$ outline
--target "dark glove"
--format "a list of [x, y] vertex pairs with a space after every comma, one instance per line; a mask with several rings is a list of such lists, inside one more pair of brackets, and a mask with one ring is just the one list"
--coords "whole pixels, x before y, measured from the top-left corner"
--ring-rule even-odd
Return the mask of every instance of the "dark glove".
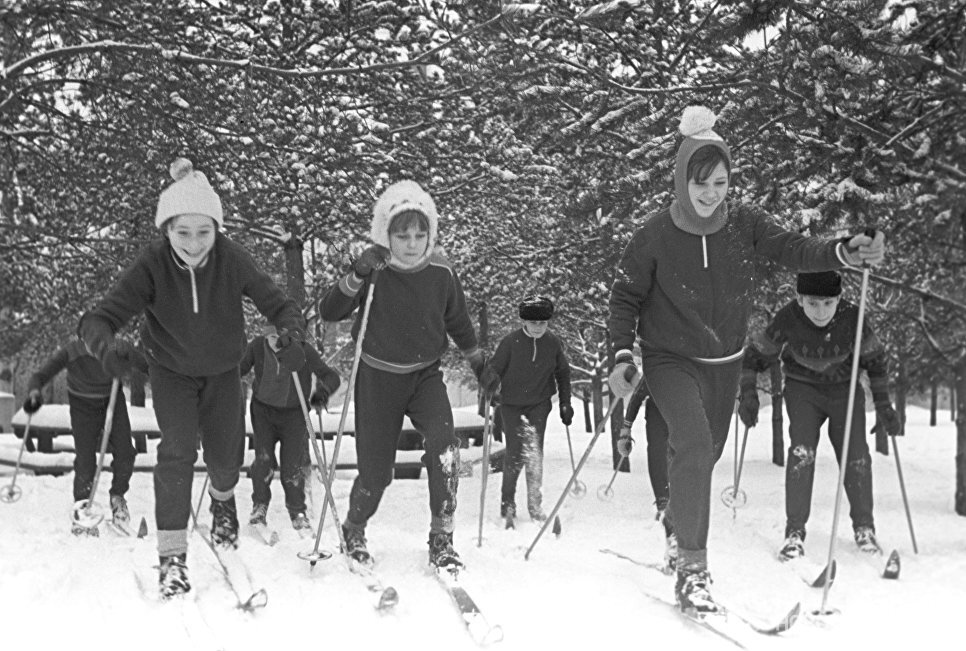
[[501, 378], [490, 365], [486, 365], [480, 376], [480, 386], [485, 395], [491, 395], [496, 393], [500, 386]]
[[312, 408], [319, 410], [326, 408], [330, 395], [329, 391], [324, 387], [319, 384], [310, 397], [310, 404]]
[[631, 436], [630, 427], [622, 427], [616, 446], [618, 453], [623, 457], [628, 457], [631, 453], [633, 448], [634, 440]]
[[119, 378], [129, 373], [135, 362], [134, 349], [130, 346], [118, 341], [116, 339], [109, 342], [104, 348], [101, 359], [102, 366], [107, 374], [115, 378]]
[[43, 403], [41, 391], [37, 389], [33, 389], [29, 391], [28, 395], [23, 404], [23, 409], [26, 414], [31, 414], [35, 413], [39, 410]]
[[760, 406], [757, 390], [753, 385], [748, 387], [743, 387], [742, 390], [738, 408], [738, 415], [743, 424], [749, 428], [754, 427], [758, 421], [758, 414]]
[[632, 394], [641, 378], [640, 373], [634, 362], [633, 357], [630, 353], [626, 352], [621, 354], [616, 358], [614, 366], [609, 376], [608, 381], [611, 391], [619, 398], [627, 398]]
[[560, 418], [562, 422], [565, 426], [570, 426], [572, 423], [574, 415], [574, 410], [572, 406], [569, 402], [565, 402], [560, 404], [559, 408], [560, 412]]
[[366, 248], [353, 263], [352, 267], [355, 274], [362, 278], [369, 276], [373, 270], [381, 269], [385, 267], [391, 258], [391, 254], [390, 250], [383, 246], [374, 244]]
[[305, 354], [302, 344], [304, 337], [303, 333], [297, 329], [280, 329], [278, 333], [277, 340], [278, 349], [276, 354], [280, 367], [287, 373], [296, 372], [301, 369], [305, 362]]
[[484, 354], [480, 351], [477, 351], [467, 357], [467, 359], [475, 376], [482, 389], [482, 375], [484, 371], [486, 359]]
[[876, 422], [872, 430], [872, 434], [883, 430], [888, 436], [899, 436], [903, 435], [901, 424], [897, 413], [891, 405], [888, 404], [876, 407]]

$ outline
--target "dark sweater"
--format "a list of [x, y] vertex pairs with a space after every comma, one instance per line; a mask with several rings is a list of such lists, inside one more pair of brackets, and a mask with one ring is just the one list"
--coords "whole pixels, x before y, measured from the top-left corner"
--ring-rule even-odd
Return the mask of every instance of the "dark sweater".
[[[818, 385], [846, 384], [850, 382], [858, 315], [858, 307], [842, 299], [832, 320], [823, 327], [816, 326], [807, 316], [796, 300], [780, 309], [765, 330], [752, 336], [743, 363], [742, 386], [754, 385], [757, 374], [781, 357], [785, 378]], [[866, 322], [863, 327], [859, 367], [867, 371], [874, 402], [888, 401], [888, 368], [885, 350]]]
[[[145, 318], [141, 333], [142, 344], [149, 359], [177, 373], [188, 376], [210, 376], [225, 372], [238, 365], [246, 346], [242, 297], [249, 297], [261, 313], [279, 329], [302, 330], [303, 319], [299, 308], [257, 265], [250, 254], [240, 245], [218, 232], [207, 262], [191, 274], [175, 256], [166, 237], [156, 240], [143, 249], [136, 260], [122, 275], [118, 282], [93, 310], [83, 316], [78, 331], [93, 353], [100, 358], [109, 339], [134, 316], [144, 311]], [[193, 280], [197, 296], [197, 312], [194, 307]]]
[[501, 379], [501, 404], [516, 406], [530, 406], [551, 398], [559, 390], [559, 400], [561, 404], [569, 404], [571, 399], [570, 368], [561, 342], [556, 335], [548, 331], [538, 339], [528, 336], [521, 328], [506, 335], [500, 342], [489, 364]]
[[638, 334], [643, 350], [668, 352], [690, 358], [720, 358], [739, 353], [745, 342], [755, 282], [755, 257], [760, 256], [798, 271], [822, 271], [844, 267], [836, 252], [837, 241], [812, 238], [782, 229], [756, 208], [732, 202], [727, 223], [719, 231], [703, 236], [690, 234], [675, 226], [668, 209], [656, 214], [637, 230], [622, 255], [610, 296], [608, 326], [614, 351], [631, 350]]
[[[447, 335], [451, 337], [464, 355], [469, 356], [477, 351], [477, 337], [467, 310], [464, 294], [458, 276], [448, 261], [438, 254], [433, 254], [428, 265], [415, 271], [401, 271], [388, 267], [380, 271], [376, 282], [370, 314], [362, 345], [363, 359], [370, 366], [395, 373], [408, 373], [430, 366], [441, 358], [448, 346]], [[338, 321], [349, 317], [364, 301], [370, 289], [371, 276], [363, 279], [360, 287], [351, 272], [337, 284], [329, 288], [319, 302], [319, 316], [328, 321]], [[363, 310], [359, 309], [351, 331], [352, 338], [357, 340]]]
[[[28, 392], [35, 389], [40, 390], [47, 384], [62, 370], [67, 369], [67, 389], [70, 394], [87, 398], [109, 398], [113, 378], [103, 368], [100, 362], [89, 353], [83, 342], [75, 340], [58, 350], [28, 380]], [[127, 342], [119, 341], [118, 346], [128, 350], [134, 360], [134, 366], [143, 372], [147, 372], [147, 363], [143, 356]]]
[[[240, 364], [240, 374], [244, 377], [253, 367], [255, 371], [253, 386], [253, 398], [264, 404], [282, 408], [301, 408], [298, 393], [295, 391], [290, 372], [282, 371], [276, 357], [264, 336], [256, 336], [248, 345]], [[325, 364], [315, 347], [303, 342], [302, 347], [305, 354], [305, 363], [297, 373], [304, 397], [307, 401], [311, 396], [311, 375], [315, 374], [320, 385], [331, 395], [339, 388], [341, 381], [337, 372]]]

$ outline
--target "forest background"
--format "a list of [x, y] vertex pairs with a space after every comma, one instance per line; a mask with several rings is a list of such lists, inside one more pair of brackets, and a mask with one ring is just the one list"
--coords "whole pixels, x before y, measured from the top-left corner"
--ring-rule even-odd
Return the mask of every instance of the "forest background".
[[[487, 351], [516, 324], [516, 304], [528, 292], [550, 295], [558, 308], [552, 327], [566, 342], [576, 384], [594, 400], [597, 421], [608, 360], [605, 320], [613, 268], [630, 234], [648, 215], [670, 203], [678, 121], [685, 105], [704, 104], [719, 114], [717, 129], [733, 147], [732, 196], [760, 206], [784, 226], [827, 238], [874, 227], [887, 233], [887, 262], [871, 274], [868, 317], [889, 351], [897, 409], [913, 399], [947, 400], [957, 424], [955, 512], [966, 516], [966, 417], [958, 409], [966, 389], [966, 0], [900, 2], [889, 0], [775, 0], [463, 1], [3, 0], [0, 11], [0, 387], [22, 400], [28, 374], [73, 335], [79, 315], [107, 290], [143, 244], [158, 235], [152, 218], [172, 160], [185, 155], [210, 178], [226, 205], [226, 227], [302, 305], [318, 343], [346, 377], [352, 356], [345, 328], [319, 322], [313, 305], [367, 235], [373, 200], [390, 181], [413, 177], [434, 196], [441, 212], [441, 246], [458, 269]], [[760, 324], [793, 296], [793, 274], [765, 265], [755, 319]], [[847, 273], [848, 297], [858, 301], [858, 273]], [[66, 401], [62, 382], [51, 387], [48, 400]], [[455, 374], [465, 372], [456, 354], [448, 360]]]

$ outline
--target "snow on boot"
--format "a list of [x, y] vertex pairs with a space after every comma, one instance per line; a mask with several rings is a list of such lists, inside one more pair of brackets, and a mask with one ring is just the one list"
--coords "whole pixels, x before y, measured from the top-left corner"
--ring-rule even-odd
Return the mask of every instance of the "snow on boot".
[[83, 536], [94, 537], [99, 537], [99, 531], [96, 525], [92, 527], [85, 527], [77, 523], [73, 523], [71, 529], [72, 534], [79, 537]]
[[458, 554], [453, 547], [453, 534], [444, 532], [430, 532], [428, 541], [429, 551], [429, 563], [439, 569], [458, 570], [464, 566]]
[[779, 560], [784, 561], [792, 560], [804, 556], [804, 547], [805, 531], [797, 529], [789, 529], [786, 533], [786, 537], [783, 544], [778, 554]]
[[130, 522], [130, 515], [128, 506], [125, 498], [121, 495], [112, 495], [109, 496], [113, 522], [126, 529]]
[[870, 554], [881, 554], [882, 550], [877, 541], [874, 529], [868, 526], [860, 526], [855, 528], [854, 535], [856, 543], [860, 551]]
[[666, 573], [670, 573], [676, 571], [678, 556], [678, 543], [676, 535], [677, 534], [671, 533], [666, 536], [666, 542], [664, 560]]
[[292, 527], [297, 531], [311, 529], [311, 524], [305, 512], [299, 512], [291, 516]]
[[374, 562], [372, 557], [367, 548], [367, 542], [364, 528], [350, 528], [343, 525], [342, 529], [345, 542], [345, 547], [344, 551], [347, 555], [358, 563], [365, 566], [371, 566]]
[[159, 578], [159, 589], [162, 600], [166, 600], [186, 593], [191, 590], [187, 575], [186, 554], [160, 557]]
[[211, 533], [211, 541], [214, 545], [226, 548], [238, 548], [238, 531], [239, 525], [235, 500], [233, 496], [226, 500], [219, 500], [212, 498], [210, 510], [213, 517]]
[[530, 517], [532, 521], [537, 522], [543, 522], [547, 520], [547, 516], [545, 512], [539, 507], [530, 510]]
[[516, 511], [516, 507], [514, 502], [505, 500], [501, 502], [500, 513], [501, 517], [507, 517], [508, 514], [512, 517], [515, 517]]
[[656, 510], [655, 521], [659, 522], [663, 524], [665, 522], [666, 512], [667, 507], [669, 500], [667, 497], [659, 497], [655, 502]]
[[696, 570], [678, 569], [675, 590], [675, 595], [677, 603], [682, 611], [693, 616], [702, 617], [706, 615], [719, 613], [721, 609], [711, 596], [709, 587], [712, 582], [708, 570]]
[[254, 503], [249, 521], [250, 525], [267, 525], [267, 515], [268, 505], [261, 503]]

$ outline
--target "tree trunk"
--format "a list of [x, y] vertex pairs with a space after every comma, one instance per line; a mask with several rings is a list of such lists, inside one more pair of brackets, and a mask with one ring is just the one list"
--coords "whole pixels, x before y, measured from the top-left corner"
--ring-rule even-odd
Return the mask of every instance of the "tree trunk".
[[776, 362], [770, 366], [770, 375], [772, 410], [772, 462], [779, 467], [784, 466], [783, 416], [782, 411], [783, 404], [782, 389], [782, 375], [780, 362]]
[[958, 416], [960, 400], [959, 399], [959, 395], [956, 390], [955, 380], [950, 383], [950, 411], [951, 421], [955, 422]]
[[480, 305], [478, 314], [479, 328], [479, 344], [482, 349], [486, 349], [488, 342], [489, 328], [487, 303], [484, 302]]
[[938, 396], [938, 378], [933, 377], [930, 383], [930, 416], [929, 425], [934, 428], [937, 424]]
[[300, 309], [304, 309], [304, 305], [306, 297], [305, 286], [303, 257], [303, 241], [293, 233], [291, 237], [284, 245], [284, 250], [286, 273], [286, 291], [289, 297], [295, 300]]
[[[966, 516], [966, 419], [960, 409], [956, 417], [957, 445], [957, 452], [955, 460], [956, 471], [955, 512], [962, 516]], [[955, 393], [957, 404], [960, 404], [962, 396], [966, 394], [966, 357], [962, 357], [954, 367], [955, 381]]]
[[591, 416], [591, 408], [592, 396], [589, 385], [584, 385], [582, 390], [583, 400], [583, 408], [585, 424], [585, 432], [590, 433], [594, 431], [593, 422]]

